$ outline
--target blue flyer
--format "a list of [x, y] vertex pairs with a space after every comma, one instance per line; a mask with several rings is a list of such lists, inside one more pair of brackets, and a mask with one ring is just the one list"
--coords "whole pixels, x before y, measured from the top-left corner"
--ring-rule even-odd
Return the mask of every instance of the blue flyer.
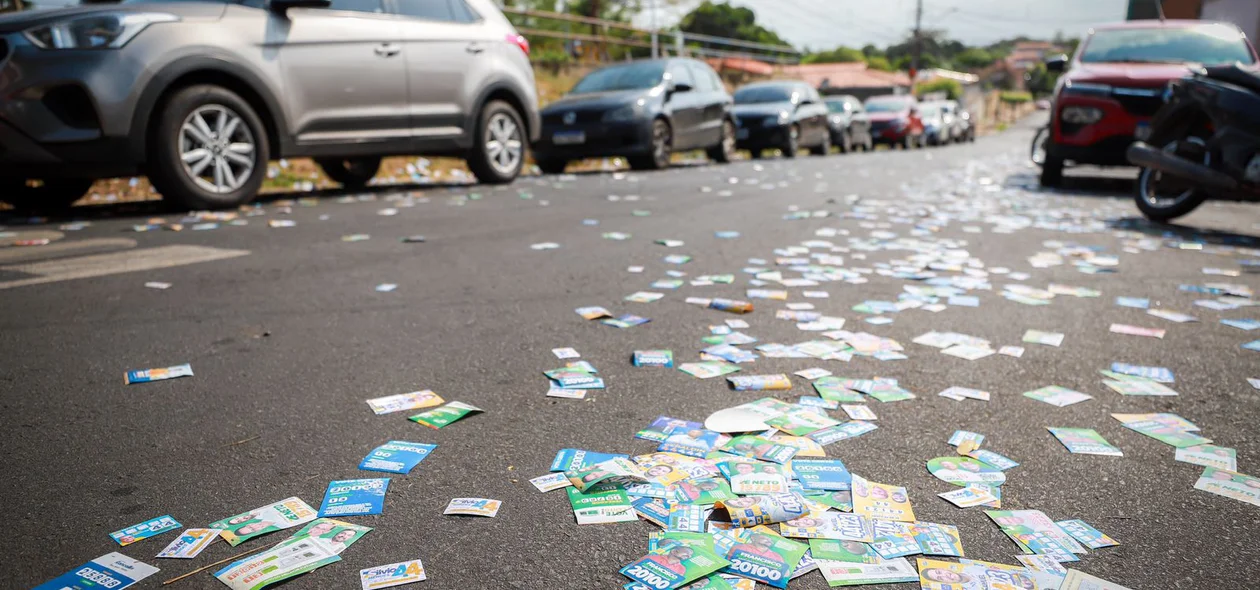
[[1140, 366], [1117, 362], [1113, 362], [1111, 366], [1111, 371], [1117, 373], [1149, 379], [1161, 383], [1174, 383], [1175, 380], [1173, 372], [1169, 369], [1164, 367], [1156, 367]]
[[576, 449], [563, 449], [557, 453], [550, 468], [551, 472], [578, 470], [615, 458], [630, 458], [625, 454], [612, 454]]
[[336, 516], [351, 516], [380, 514], [383, 510], [384, 497], [390, 481], [387, 477], [386, 478], [368, 479], [333, 481], [329, 486], [319, 512], [319, 517]]
[[164, 515], [139, 524], [133, 525], [118, 531], [110, 533], [110, 537], [122, 547], [168, 531], [180, 528], [182, 525], [169, 515]]
[[637, 367], [658, 367], [673, 368], [673, 353], [669, 350], [640, 350], [633, 353], [633, 364]]
[[807, 489], [836, 491], [851, 490], [851, 474], [839, 459], [794, 459], [791, 466], [802, 486]]
[[120, 590], [129, 587], [159, 571], [157, 568], [117, 553], [110, 553], [75, 568], [71, 571], [36, 587], [34, 590], [92, 590], [103, 588], [111, 590]]
[[438, 446], [433, 444], [416, 443], [403, 441], [390, 441], [373, 450], [359, 465], [360, 470], [385, 472], [400, 474], [406, 474], [429, 455]]

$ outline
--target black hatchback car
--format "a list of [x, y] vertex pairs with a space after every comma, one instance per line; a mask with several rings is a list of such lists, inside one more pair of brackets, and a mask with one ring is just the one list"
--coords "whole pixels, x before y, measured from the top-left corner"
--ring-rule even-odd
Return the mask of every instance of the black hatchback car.
[[692, 59], [677, 58], [638, 61], [606, 67], [591, 73], [578, 82], [568, 95], [542, 110], [542, 134], [533, 147], [535, 161], [544, 173], [562, 173], [569, 161], [594, 157], [625, 156], [633, 169], [661, 169], [668, 166], [672, 152], [702, 149], [716, 162], [729, 162], [735, 150], [735, 124], [730, 112], [733, 101], [718, 76], [708, 65]]
[[772, 81], [749, 84], [738, 89], [734, 94], [735, 104], [733, 111], [737, 120], [737, 149], [748, 149], [754, 158], [761, 158], [763, 150], [780, 149], [785, 158], [794, 158], [801, 147], [809, 148], [813, 155], [826, 155], [830, 152], [832, 144], [828, 118], [829, 110], [816, 90], [804, 82], [794, 81]]

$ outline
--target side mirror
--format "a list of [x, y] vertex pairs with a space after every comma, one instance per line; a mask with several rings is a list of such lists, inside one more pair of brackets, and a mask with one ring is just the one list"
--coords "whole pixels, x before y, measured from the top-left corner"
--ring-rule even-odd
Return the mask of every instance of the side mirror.
[[675, 93], [686, 92], [690, 92], [694, 90], [694, 88], [692, 85], [685, 83], [674, 83], [672, 86], [671, 91]]
[[1067, 69], [1067, 65], [1069, 60], [1068, 56], [1064, 54], [1060, 54], [1046, 60], [1045, 64], [1048, 71], [1053, 72], [1063, 72]]
[[297, 8], [310, 8], [325, 9], [331, 7], [331, 0], [269, 0], [268, 5], [270, 11], [283, 15], [290, 9]]

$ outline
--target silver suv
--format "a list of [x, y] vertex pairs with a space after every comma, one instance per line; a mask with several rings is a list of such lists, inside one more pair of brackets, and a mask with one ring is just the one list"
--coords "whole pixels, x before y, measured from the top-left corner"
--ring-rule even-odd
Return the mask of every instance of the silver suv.
[[194, 209], [231, 207], [253, 198], [266, 176], [269, 159], [312, 156], [334, 181], [350, 187], [363, 186], [376, 174], [383, 156], [412, 154], [465, 157], [476, 178], [485, 183], [510, 183], [521, 171], [527, 147], [540, 131], [535, 80], [528, 58], [529, 46], [490, 0], [173, 0], [89, 5], [0, 16], [0, 199], [20, 208], [49, 210], [67, 206], [82, 196], [95, 179], [145, 173], [164, 197]]

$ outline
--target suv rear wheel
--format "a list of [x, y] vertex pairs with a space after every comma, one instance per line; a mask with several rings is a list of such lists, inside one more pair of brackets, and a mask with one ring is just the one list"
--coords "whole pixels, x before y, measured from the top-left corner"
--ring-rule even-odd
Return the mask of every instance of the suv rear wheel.
[[225, 88], [212, 85], [196, 85], [177, 91], [164, 105], [158, 116], [156, 131], [150, 144], [149, 179], [165, 199], [195, 209], [211, 209], [237, 206], [255, 197], [266, 175], [269, 150], [266, 128], [251, 106], [238, 95]]
[[669, 167], [672, 155], [672, 131], [668, 123], [662, 119], [656, 119], [652, 125], [651, 155], [631, 157], [628, 161], [632, 169], [639, 170], [661, 170]]
[[710, 159], [718, 163], [728, 163], [732, 161], [736, 150], [736, 129], [734, 124], [729, 120], [723, 120], [721, 128], [721, 138], [719, 144], [708, 149], [707, 154]]
[[521, 171], [524, 162], [526, 149], [525, 128], [519, 113], [507, 102], [496, 100], [486, 104], [482, 111], [472, 152], [467, 161], [470, 170], [481, 183], [490, 184], [507, 184], [515, 180]]
[[378, 157], [361, 157], [357, 158], [322, 158], [314, 160], [329, 178], [347, 188], [363, 188], [370, 180], [375, 177], [380, 167], [382, 159]]
[[64, 212], [75, 202], [82, 198], [92, 185], [94, 181], [90, 179], [66, 179], [46, 180], [38, 184], [29, 183], [26, 178], [0, 177], [0, 200], [23, 212], [38, 212], [59, 213]]

